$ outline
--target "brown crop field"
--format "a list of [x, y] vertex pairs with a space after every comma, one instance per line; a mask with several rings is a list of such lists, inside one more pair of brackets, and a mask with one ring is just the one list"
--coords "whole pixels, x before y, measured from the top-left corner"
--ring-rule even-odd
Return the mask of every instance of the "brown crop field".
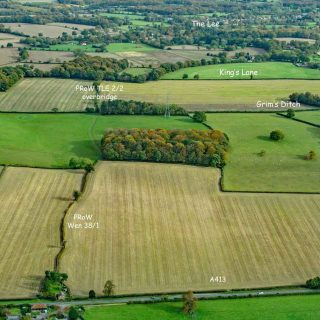
[[[189, 111], [200, 110], [204, 111], [219, 110], [257, 110], [257, 101], [270, 102], [286, 100], [292, 92], [305, 92], [320, 93], [320, 80], [227, 80], [223, 81], [205, 80], [198, 81], [186, 80], [163, 80], [155, 82], [149, 82], [141, 84], [135, 83], [126, 83], [108, 82], [103, 85], [123, 86], [123, 92], [112, 92], [120, 99], [144, 101], [163, 104], [168, 103], [174, 103], [183, 106]], [[84, 95], [89, 95], [93, 93], [76, 90], [77, 84], [92, 85], [91, 81], [76, 81], [78, 80], [48, 78], [44, 79], [28, 78], [17, 84], [6, 92], [0, 94], [0, 111], [37, 112], [51, 111], [53, 107], [63, 111], [82, 111], [88, 106], [93, 104], [93, 100], [83, 99]]]
[[58, 63], [66, 61], [69, 61], [75, 58], [74, 54], [71, 52], [56, 51], [36, 50], [32, 50], [30, 51], [29, 52], [29, 56], [28, 61], [35, 63]]
[[[320, 243], [319, 233], [320, 223], [320, 195], [261, 194], [221, 193], [218, 189], [219, 170], [181, 165], [115, 162], [100, 162], [97, 166], [94, 174], [90, 177], [83, 197], [69, 211], [66, 218], [66, 249], [61, 261], [60, 270], [68, 273], [71, 290], [75, 295], [86, 296], [91, 288], [101, 295], [105, 281], [111, 279], [115, 282], [115, 294], [169, 292], [190, 290], [211, 290], [237, 288], [249, 288], [301, 284], [311, 277], [319, 275]], [[84, 221], [75, 219], [75, 214], [92, 215], [91, 219], [85, 222], [99, 223], [99, 228], [84, 228]], [[225, 277], [225, 282], [210, 282], [211, 277]], [[82, 228], [72, 229], [68, 223], [82, 223]]]
[[290, 43], [292, 41], [302, 42], [306, 42], [312, 44], [313, 44], [317, 41], [313, 39], [304, 38], [300, 38], [286, 37], [280, 37], [278, 38], [274, 38], [279, 41], [284, 42]]
[[93, 26], [85, 25], [81, 24], [67, 23], [60, 23], [54, 22], [56, 23], [48, 23], [47, 26], [55, 26], [62, 27], [67, 29], [71, 29], [83, 31], [84, 30], [92, 29], [95, 27]]
[[65, 27], [66, 24], [58, 25], [42, 25], [38, 24], [20, 23], [2, 23], [7, 27], [8, 27], [13, 31], [22, 33], [29, 36], [38, 36], [39, 33], [41, 33], [46, 37], [57, 38], [57, 37], [62, 35], [63, 31], [69, 34], [71, 34], [73, 30], [72, 28]]
[[0, 230], [2, 237], [0, 244], [1, 257], [0, 262], [0, 298], [10, 298], [33, 297], [38, 291], [41, 278], [47, 269], [53, 270], [54, 265], [54, 259], [60, 249], [60, 239], [59, 228], [61, 219], [71, 200], [73, 191], [80, 188], [82, 176], [81, 172], [74, 172], [59, 170], [49, 170], [25, 168], [16, 168], [10, 167], [5, 169], [0, 178]]
[[1, 48], [0, 51], [0, 66], [5, 66], [16, 62], [17, 61], [19, 56], [17, 48]]
[[5, 46], [6, 47], [8, 43], [12, 43], [15, 46], [19, 45], [20, 39], [23, 39], [23, 37], [18, 36], [11, 34], [5, 33], [1, 33], [0, 31], [0, 47], [3, 46]]

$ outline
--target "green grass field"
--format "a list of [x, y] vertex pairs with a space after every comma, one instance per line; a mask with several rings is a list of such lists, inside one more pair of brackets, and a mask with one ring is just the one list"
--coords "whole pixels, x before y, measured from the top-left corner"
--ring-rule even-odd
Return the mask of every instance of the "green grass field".
[[120, 13], [114, 13], [104, 12], [99, 14], [102, 16], [104, 16], [113, 18], [117, 18], [121, 19], [128, 18], [130, 20], [143, 20], [144, 18], [144, 16], [142, 15], [133, 14], [124, 12]]
[[296, 112], [295, 114], [295, 118], [298, 119], [303, 120], [308, 122], [313, 123], [317, 125], [320, 125], [320, 110], [318, 111], [308, 111]]
[[158, 49], [144, 44], [132, 43], [110, 43], [107, 47], [107, 51], [111, 53], [124, 52], [137, 52], [156, 51], [160, 49]]
[[[200, 320], [301, 320], [315, 320], [320, 318], [320, 311], [319, 307], [320, 299], [320, 295], [314, 295], [310, 296], [273, 297], [263, 298], [240, 299], [228, 300], [204, 301], [199, 301], [195, 319]], [[125, 320], [175, 320], [190, 319], [190, 317], [184, 316], [181, 312], [182, 302], [178, 303], [164, 303], [144, 305], [133, 305], [103, 306], [87, 308], [85, 315], [85, 320], [106, 320], [110, 319]]]
[[5, 164], [44, 167], [67, 167], [70, 158], [76, 156], [94, 159], [99, 159], [99, 144], [105, 129], [121, 127], [128, 128], [175, 128], [179, 129], [200, 128], [206, 128], [200, 124], [194, 123], [189, 117], [173, 117], [169, 118], [148, 116], [106, 116], [71, 114], [46, 114], [42, 115], [36, 114], [0, 114], [0, 134], [2, 138], [0, 142], [0, 164]]
[[[232, 149], [229, 157], [229, 161], [224, 171], [224, 189], [230, 191], [241, 191], [304, 192], [320, 192], [320, 155], [317, 159], [310, 161], [304, 160], [304, 156], [311, 150], [314, 150], [319, 156], [320, 154], [320, 128], [307, 125], [273, 114], [227, 114], [207, 114], [208, 123], [214, 128], [219, 129], [227, 133], [230, 138]], [[278, 142], [270, 141], [269, 136], [270, 132], [275, 129], [279, 129], [283, 131], [285, 135], [285, 140]], [[262, 157], [257, 154], [263, 150], [267, 153]]]
[[[200, 79], [208, 80], [212, 79], [216, 80], [223, 79], [241, 79], [246, 80], [250, 79], [250, 75], [242, 75], [242, 70], [247, 71], [257, 71], [258, 75], [253, 77], [253, 79], [320, 79], [320, 70], [298, 67], [290, 63], [272, 62], [267, 62], [263, 63], [248, 63], [230, 64], [214, 65], [186, 68], [170, 73], [164, 75], [161, 79], [172, 80], [182, 79], [184, 74], [188, 75], [189, 79], [193, 79], [196, 74], [200, 75]], [[239, 72], [239, 75], [224, 75], [225, 70]]]
[[86, 45], [86, 46], [75, 43], [68, 43], [66, 44], [61, 44], [51, 45], [48, 50], [47, 48], [46, 50], [57, 51], [71, 51], [80, 50], [86, 52], [96, 52], [97, 48], [95, 48], [90, 44]]
[[134, 76], [143, 75], [144, 75], [150, 72], [152, 70], [149, 68], [137, 68], [131, 67], [133, 68], [127, 68], [125, 71], [125, 72], [130, 74]]

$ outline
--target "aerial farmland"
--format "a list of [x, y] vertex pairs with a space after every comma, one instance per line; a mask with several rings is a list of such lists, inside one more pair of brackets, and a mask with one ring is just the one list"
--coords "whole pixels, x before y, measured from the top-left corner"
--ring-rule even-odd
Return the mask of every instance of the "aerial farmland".
[[154, 319], [180, 319], [317, 320], [319, 316], [320, 264], [320, 62], [320, 6], [317, 0], [290, 1], [194, 0], [186, 1], [140, 0], [136, 1], [68, 0], [4, 0], [0, 5], [0, 230], [3, 236], [0, 245], [0, 320], [17, 319], [123, 320]]

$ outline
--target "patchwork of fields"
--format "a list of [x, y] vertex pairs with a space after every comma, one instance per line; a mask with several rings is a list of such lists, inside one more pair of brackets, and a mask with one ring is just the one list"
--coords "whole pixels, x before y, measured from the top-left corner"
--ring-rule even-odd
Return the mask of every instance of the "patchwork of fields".
[[[310, 150], [314, 150], [318, 154], [320, 154], [320, 128], [318, 128], [291, 120], [274, 114], [239, 114], [221, 113], [219, 114], [207, 114], [207, 121], [213, 128], [222, 130], [228, 134], [231, 142], [231, 151], [229, 155], [228, 163], [224, 170], [224, 189], [231, 191], [250, 191], [255, 192], [259, 191], [282, 192], [320, 192], [320, 158], [310, 161], [304, 160], [304, 158]], [[270, 131], [279, 129], [283, 131], [285, 137], [284, 141], [276, 142], [269, 140]], [[262, 157], [258, 155], [263, 149], [266, 154]], [[314, 111], [306, 112], [310, 117]]]
[[[88, 53], [91, 55], [97, 55], [105, 57], [111, 57], [117, 59], [127, 59], [134, 66], [142, 67], [151, 65], [157, 67], [162, 63], [174, 63], [195, 60], [200, 61], [201, 59], [210, 60], [213, 58], [206, 54], [218, 54], [223, 51], [218, 49], [208, 50], [204, 47], [200, 47], [189, 45], [184, 45], [170, 46], [163, 50], [156, 49], [152, 50], [135, 50], [135, 44], [130, 44], [126, 43], [120, 44], [113, 43], [115, 44], [110, 44], [108, 48], [112, 48], [112, 45], [123, 46], [131, 45], [131, 48], [111, 52], [95, 53]], [[266, 52], [262, 49], [249, 47], [248, 47], [227, 52], [227, 57], [233, 58], [236, 53], [243, 52], [253, 55], [262, 54]]]
[[60, 237], [59, 226], [65, 210], [72, 199], [72, 192], [80, 187], [83, 173], [75, 171], [64, 171], [8, 167], [0, 177], [0, 200], [1, 204], [0, 211], [0, 230], [2, 237], [0, 244], [1, 257], [0, 262], [0, 298], [12, 298], [31, 297], [37, 295], [41, 279], [45, 271], [54, 267], [54, 259], [60, 249]]
[[[177, 165], [113, 162], [100, 162], [89, 181], [84, 195], [66, 216], [66, 249], [61, 261], [60, 270], [69, 274], [69, 284], [74, 294], [86, 296], [91, 288], [101, 295], [105, 280], [112, 279], [116, 285], [115, 294], [166, 292], [191, 290], [211, 290], [235, 288], [246, 288], [303, 284], [306, 279], [318, 275], [319, 271], [318, 263], [320, 256], [318, 231], [320, 227], [320, 206], [319, 195], [257, 194], [222, 193], [218, 191], [219, 172], [215, 169]], [[92, 214], [92, 222], [99, 222], [99, 229], [70, 229], [67, 224], [77, 222], [74, 218], [74, 214]], [[226, 283], [209, 283], [212, 276], [226, 276]]]
[[[258, 80], [254, 81], [248, 80], [239, 81], [235, 80], [221, 81], [190, 81], [186, 80], [176, 81], [164, 80], [156, 82], [149, 82], [141, 84], [133, 83], [104, 83], [115, 86], [123, 84], [123, 92], [113, 92], [121, 99], [130, 99], [164, 104], [171, 103], [180, 105], [191, 111], [196, 110], [257, 110], [257, 101], [270, 102], [287, 99], [292, 92], [305, 92], [320, 93], [320, 80]], [[75, 89], [77, 84], [92, 85], [92, 82], [63, 79], [29, 79], [21, 81], [5, 93], [0, 93], [0, 111], [37, 112], [47, 112], [57, 107], [59, 111], [82, 111], [88, 106], [93, 106], [93, 100], [82, 99], [85, 93]]]

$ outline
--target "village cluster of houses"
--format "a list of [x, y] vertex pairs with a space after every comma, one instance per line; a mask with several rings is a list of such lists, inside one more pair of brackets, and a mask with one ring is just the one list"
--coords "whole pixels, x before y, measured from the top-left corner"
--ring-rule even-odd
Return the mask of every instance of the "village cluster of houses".
[[[32, 319], [37, 320], [42, 320], [49, 319], [49, 312], [49, 308], [46, 304], [42, 304], [38, 303], [40, 304], [33, 304], [31, 307], [31, 313], [25, 314], [31, 316]], [[21, 320], [22, 316], [20, 315], [7, 315], [6, 318], [6, 320]], [[65, 315], [65, 318], [61, 318], [61, 315], [59, 318], [60, 319], [64, 320], [63, 319], [67, 320], [68, 319]], [[59, 310], [61, 311], [60, 314], [63, 314], [63, 310]], [[50, 318], [50, 319], [54, 320], [55, 318], [53, 317]], [[56, 319], [58, 320], [59, 319], [57, 317]]]

